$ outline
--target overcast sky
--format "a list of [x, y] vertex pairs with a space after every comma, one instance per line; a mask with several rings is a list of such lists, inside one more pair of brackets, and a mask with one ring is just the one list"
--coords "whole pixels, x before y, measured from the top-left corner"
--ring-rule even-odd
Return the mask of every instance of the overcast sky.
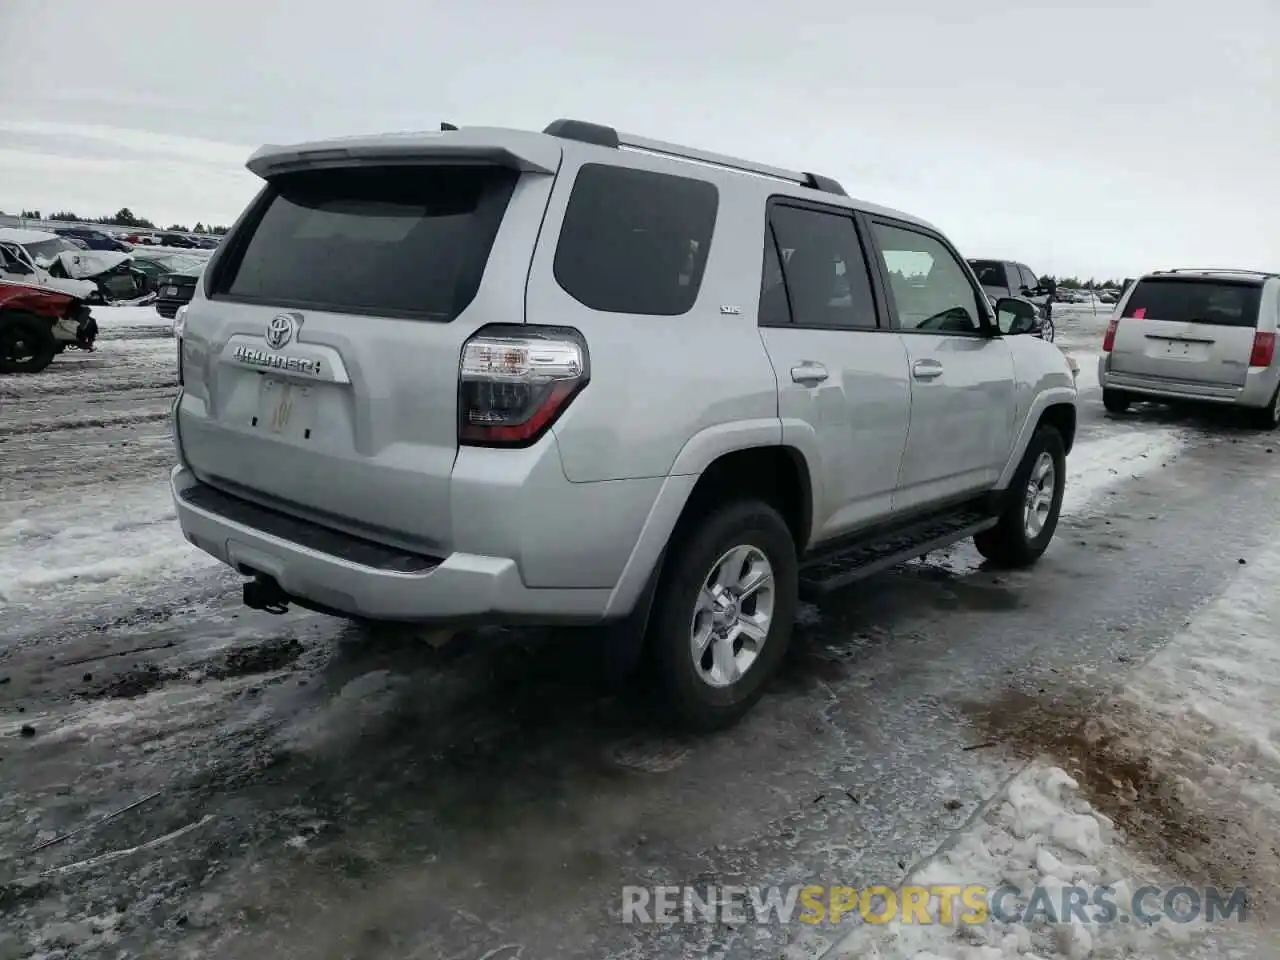
[[1175, 265], [1280, 267], [1280, 0], [1037, 3], [1033, 0], [908, 0], [890, 3], [687, 0], [419, 2], [415, 0], [193, 0], [155, 5], [94, 0], [0, 0], [0, 210], [69, 208], [83, 215], [107, 214], [123, 206], [158, 221], [230, 223], [256, 189], [244, 159], [260, 144], [384, 130], [435, 128], [440, 121], [536, 128], [561, 115], [604, 122], [632, 132], [836, 176], [853, 195], [909, 211], [937, 223], [968, 256], [1010, 257], [1059, 275], [1122, 276]]

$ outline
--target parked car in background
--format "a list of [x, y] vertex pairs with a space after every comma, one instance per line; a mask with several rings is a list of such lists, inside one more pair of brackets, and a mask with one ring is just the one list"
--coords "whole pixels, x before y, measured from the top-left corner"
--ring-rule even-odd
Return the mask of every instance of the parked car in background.
[[145, 292], [158, 292], [161, 277], [167, 274], [181, 273], [190, 269], [199, 267], [206, 262], [204, 258], [187, 254], [158, 252], [135, 254], [132, 261], [132, 266], [143, 278], [140, 284]]
[[141, 245], [158, 245], [158, 240], [155, 235], [144, 232], [135, 232], [125, 236], [125, 242], [134, 246]]
[[[63, 264], [62, 257], [87, 255], [87, 251], [68, 240], [48, 232], [13, 228], [0, 228], [0, 279], [32, 286], [55, 290], [87, 300], [100, 296], [97, 285], [87, 277], [71, 276]], [[100, 256], [109, 257], [122, 256], [103, 252]]]
[[1056, 339], [1051, 310], [1052, 290], [1042, 287], [1035, 273], [1024, 264], [1008, 261], [969, 259], [968, 263], [992, 303], [1007, 297], [1022, 298], [1034, 304], [1038, 313], [1037, 336], [1050, 341]]
[[83, 243], [87, 249], [119, 252], [126, 253], [130, 252], [131, 247], [101, 231], [84, 228], [58, 228], [54, 230], [55, 234], [75, 242], [79, 241]]
[[175, 317], [179, 308], [190, 302], [194, 294], [197, 282], [208, 261], [190, 258], [185, 265], [179, 265], [159, 277], [157, 281], [155, 308], [160, 315], [170, 319]]
[[190, 249], [199, 247], [199, 244], [191, 238], [181, 234], [173, 233], [163, 233], [158, 236], [158, 244], [162, 246], [177, 248], [185, 248]]
[[36, 373], [47, 367], [55, 355], [70, 347], [91, 351], [98, 332], [96, 323], [83, 300], [66, 293], [19, 283], [0, 282], [0, 373]]
[[1120, 414], [1135, 400], [1184, 400], [1231, 405], [1247, 410], [1260, 427], [1271, 430], [1280, 425], [1280, 367], [1277, 363], [1276, 340], [1280, 309], [1280, 274], [1240, 270], [1180, 269], [1146, 274], [1129, 288], [1106, 330], [1098, 370], [1106, 410]]
[[968, 261], [984, 290], [991, 296], [998, 299], [1004, 297], [1020, 297], [1030, 300], [1043, 310], [1050, 300], [1050, 291], [1042, 286], [1038, 277], [1027, 265], [1016, 262], [996, 260], [970, 259]]

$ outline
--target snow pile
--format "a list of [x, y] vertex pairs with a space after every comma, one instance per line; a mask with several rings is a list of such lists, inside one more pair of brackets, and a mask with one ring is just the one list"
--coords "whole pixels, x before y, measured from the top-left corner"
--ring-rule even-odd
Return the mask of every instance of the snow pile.
[[155, 327], [163, 327], [172, 328], [173, 321], [160, 315], [152, 304], [148, 306], [90, 306], [90, 313], [98, 324], [100, 333], [116, 328]]
[[61, 598], [70, 590], [102, 589], [105, 584], [132, 578], [173, 577], [217, 562], [185, 541], [180, 531], [167, 481], [150, 481], [141, 483], [107, 485], [45, 500], [14, 500], [0, 504], [0, 609], [8, 603], [30, 600], [56, 590]]
[[[827, 960], [998, 960], [1061, 957], [1079, 960], [1086, 957], [1152, 955], [1165, 945], [1185, 943], [1203, 932], [1203, 922], [1178, 923], [1164, 917], [1150, 924], [1136, 918], [1153, 912], [1152, 898], [1144, 898], [1134, 911], [1134, 893], [1152, 881], [1133, 877], [1133, 865], [1116, 845], [1117, 834], [1111, 821], [1079, 796], [1078, 783], [1058, 767], [1034, 764], [1025, 769], [988, 809], [985, 817], [903, 883], [924, 886], [985, 886], [991, 915], [979, 923], [962, 922], [972, 906], [955, 897], [950, 912], [951, 922], [862, 924], [836, 945]], [[944, 916], [937, 895], [929, 903], [929, 915], [939, 921]], [[1117, 922], [1101, 923], [1104, 902], [1114, 908]], [[1001, 887], [1016, 888], [1017, 893], [995, 895]]]

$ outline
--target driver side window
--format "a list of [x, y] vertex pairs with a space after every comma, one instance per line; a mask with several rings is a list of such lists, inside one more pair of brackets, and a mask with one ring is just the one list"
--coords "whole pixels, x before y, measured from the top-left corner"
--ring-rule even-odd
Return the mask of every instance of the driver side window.
[[981, 332], [984, 314], [975, 291], [960, 263], [947, 247], [931, 236], [911, 230], [873, 221], [873, 230], [895, 303], [900, 330], [973, 335]]

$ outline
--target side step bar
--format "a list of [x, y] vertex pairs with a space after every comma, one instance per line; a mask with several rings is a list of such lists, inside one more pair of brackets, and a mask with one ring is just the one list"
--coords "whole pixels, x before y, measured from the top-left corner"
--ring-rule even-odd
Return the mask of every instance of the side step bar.
[[961, 512], [925, 518], [905, 526], [888, 530], [848, 546], [814, 556], [803, 561], [800, 570], [800, 595], [802, 599], [814, 600], [857, 581], [929, 552], [952, 544], [996, 525], [998, 519], [990, 514], [975, 509]]

